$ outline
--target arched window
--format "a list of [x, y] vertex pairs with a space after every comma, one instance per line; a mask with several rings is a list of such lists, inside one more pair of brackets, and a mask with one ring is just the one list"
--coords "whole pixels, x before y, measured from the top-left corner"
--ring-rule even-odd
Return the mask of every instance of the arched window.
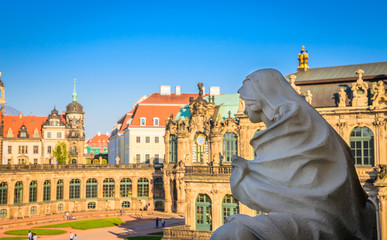
[[1, 209], [0, 212], [0, 218], [6, 218], [7, 216], [7, 210], [5, 209]]
[[80, 188], [81, 184], [79, 179], [73, 179], [70, 181], [69, 190], [69, 199], [80, 199]]
[[0, 205], [7, 205], [8, 197], [8, 184], [5, 182], [1, 182], [0, 185]]
[[36, 206], [32, 206], [30, 209], [30, 213], [31, 215], [35, 215], [37, 211], [37, 207]]
[[169, 140], [169, 162], [177, 162], [177, 140], [175, 135], [170, 135]]
[[77, 147], [76, 146], [72, 146], [72, 153], [75, 154], [77, 153]]
[[37, 181], [31, 181], [29, 189], [29, 202], [32, 203], [37, 202]]
[[210, 197], [206, 194], [200, 194], [197, 196], [195, 208], [196, 206], [196, 230], [200, 230], [211, 231], [212, 229], [212, 216], [211, 201]]
[[72, 164], [76, 164], [77, 162], [77, 160], [76, 159], [72, 159]]
[[63, 200], [63, 196], [64, 184], [63, 179], [62, 181], [61, 179], [57, 181], [57, 185], [56, 200]]
[[123, 178], [120, 183], [120, 196], [123, 197], [131, 197], [132, 195], [132, 182], [130, 178]]
[[223, 139], [223, 161], [226, 162], [231, 162], [231, 159], [233, 155], [237, 155], [238, 151], [237, 142], [237, 135], [234, 133], [228, 132], [224, 134]]
[[23, 202], [23, 183], [20, 181], [19, 181], [15, 184], [14, 195], [14, 204], [22, 204]]
[[46, 180], [44, 183], [43, 188], [43, 201], [50, 201], [51, 199], [51, 182], [50, 180]]
[[197, 133], [195, 136], [193, 147], [193, 162], [201, 162], [205, 161], [204, 157], [207, 156], [208, 156], [208, 147], [207, 138], [205, 134], [201, 133]]
[[88, 209], [95, 209], [96, 207], [96, 203], [94, 202], [89, 202], [87, 205]]
[[114, 179], [110, 178], [108, 178], [103, 181], [103, 198], [113, 198], [115, 195], [115, 184]]
[[137, 183], [137, 196], [140, 197], [148, 197], [149, 195], [149, 182], [147, 178], [140, 178]]
[[122, 204], [122, 208], [130, 208], [130, 202], [128, 201], [123, 201]]
[[91, 198], [97, 198], [98, 184], [97, 180], [94, 178], [90, 178], [92, 179], [88, 179], [86, 183], [86, 198], [90, 199]]
[[156, 177], [154, 180], [154, 198], [162, 198], [162, 200], [165, 196], [164, 189], [163, 178], [161, 177]]
[[355, 165], [360, 166], [374, 166], [374, 135], [371, 130], [367, 127], [355, 127], [352, 131], [350, 137], [350, 145], [353, 155], [355, 159]]
[[222, 206], [223, 224], [224, 224], [227, 217], [234, 214], [238, 214], [239, 212], [239, 202], [231, 195], [226, 195], [223, 199]]

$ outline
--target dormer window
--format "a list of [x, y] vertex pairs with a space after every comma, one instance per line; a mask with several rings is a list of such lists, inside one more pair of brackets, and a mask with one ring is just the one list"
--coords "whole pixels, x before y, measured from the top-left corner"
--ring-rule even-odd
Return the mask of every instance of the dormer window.
[[140, 118], [140, 126], [146, 126], [146, 119], [147, 118], [144, 117]]
[[28, 135], [26, 126], [23, 124], [19, 130], [19, 132], [18, 137], [21, 138], [26, 138], [30, 137]]
[[34, 137], [37, 137], [35, 138], [39, 137], [39, 133], [38, 129], [35, 129], [34, 132]]
[[11, 128], [9, 128], [8, 132], [7, 137], [13, 137], [13, 133]]
[[153, 125], [155, 126], [159, 126], [159, 118], [153, 118]]

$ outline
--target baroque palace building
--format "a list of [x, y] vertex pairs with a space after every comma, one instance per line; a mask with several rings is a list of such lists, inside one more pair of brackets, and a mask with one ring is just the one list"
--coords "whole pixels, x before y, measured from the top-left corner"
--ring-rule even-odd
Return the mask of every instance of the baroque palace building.
[[[3, 159], [0, 171], [2, 177], [0, 181], [0, 221], [16, 218], [62, 214], [66, 211], [72, 212], [114, 210], [122, 209], [139, 210], [149, 203], [156, 210], [184, 214], [186, 222], [184, 226], [164, 228], [164, 239], [208, 239], [212, 231], [222, 225], [226, 217], [237, 212], [251, 215], [266, 214], [252, 210], [240, 203], [232, 195], [229, 184], [229, 179], [231, 172], [230, 158], [235, 154], [247, 159], [254, 159], [254, 152], [248, 141], [257, 133], [265, 129], [265, 125], [261, 123], [252, 124], [243, 112], [245, 104], [239, 98], [239, 94], [221, 94], [217, 91], [205, 96], [203, 85], [199, 83], [199, 94], [192, 94], [182, 101], [172, 103], [161, 99], [172, 99], [175, 94], [165, 95], [158, 93], [142, 99], [116, 123], [109, 140], [109, 164], [84, 164], [80, 161], [76, 164], [64, 165], [50, 164], [46, 161], [38, 162], [44, 164], [10, 164]], [[387, 76], [387, 62], [361, 64], [320, 68], [308, 68], [308, 53], [303, 49], [299, 55], [299, 64], [297, 72], [286, 76], [293, 88], [321, 114], [351, 147], [355, 160], [355, 165], [360, 181], [374, 206], [377, 214], [379, 239], [387, 239], [387, 104], [387, 97], [385, 92]], [[71, 125], [73, 115], [83, 112], [76, 102], [68, 106], [66, 114], [40, 121], [44, 123], [52, 119], [60, 123], [51, 127], [58, 133], [62, 122], [67, 136], [81, 137], [83, 133], [77, 123], [83, 123], [79, 117], [75, 119], [74, 125]], [[28, 137], [20, 140], [36, 141], [33, 137], [35, 129], [31, 130], [25, 122], [26, 132], [21, 123], [18, 128], [11, 128], [15, 138], [7, 139], [7, 131], [4, 127], [1, 141], [20, 139], [19, 135], [25, 132]], [[159, 110], [169, 104], [173, 104], [173, 117], [170, 113], [157, 115]], [[151, 163], [155, 158], [164, 158], [164, 165]], [[43, 130], [43, 123], [40, 137], [50, 130]], [[16, 123], [19, 116], [12, 116]]]

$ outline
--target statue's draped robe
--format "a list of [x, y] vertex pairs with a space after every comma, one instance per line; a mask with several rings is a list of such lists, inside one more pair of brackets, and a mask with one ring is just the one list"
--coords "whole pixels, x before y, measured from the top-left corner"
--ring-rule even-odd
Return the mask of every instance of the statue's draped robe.
[[[367, 202], [367, 196], [359, 182], [354, 165], [351, 151], [345, 142], [323, 118], [293, 90], [279, 72], [266, 68], [262, 73], [254, 73], [247, 77], [250, 83], [245, 85], [239, 90], [241, 97], [250, 96], [252, 91], [260, 92], [255, 99], [246, 99], [256, 101], [268, 118], [275, 122], [265, 130], [258, 132], [250, 142], [257, 155], [256, 159], [249, 161], [238, 157], [232, 161], [233, 167], [230, 179], [231, 189], [234, 197], [250, 208], [269, 213], [253, 217], [238, 214], [230, 216], [223, 232], [227, 225], [237, 228], [235, 236], [231, 235], [229, 239], [253, 239], [252, 234], [256, 238], [265, 240], [298, 239], [373, 239], [375, 235], [375, 212]], [[215, 232], [212, 239], [219, 239], [221, 227], [219, 233]], [[267, 84], [261, 79], [270, 77], [272, 81]]]

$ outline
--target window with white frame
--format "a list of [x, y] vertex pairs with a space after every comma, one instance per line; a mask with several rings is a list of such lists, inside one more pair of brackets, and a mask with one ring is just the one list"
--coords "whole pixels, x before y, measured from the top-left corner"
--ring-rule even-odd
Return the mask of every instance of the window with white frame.
[[150, 137], [148, 136], [147, 135], [145, 139], [146, 141], [144, 142], [149, 143], [150, 143]]
[[153, 118], [153, 125], [155, 126], [159, 126], [159, 118]]
[[141, 159], [141, 155], [140, 154], [136, 154], [136, 163], [140, 163]]
[[146, 126], [146, 119], [147, 118], [143, 117], [141, 118], [140, 119], [140, 125], [142, 126]]
[[145, 163], [150, 163], [150, 154], [145, 154]]
[[136, 136], [136, 143], [140, 143], [141, 141], [141, 137], [140, 136]]
[[157, 135], [154, 140], [155, 143], [159, 143], [159, 137]]

